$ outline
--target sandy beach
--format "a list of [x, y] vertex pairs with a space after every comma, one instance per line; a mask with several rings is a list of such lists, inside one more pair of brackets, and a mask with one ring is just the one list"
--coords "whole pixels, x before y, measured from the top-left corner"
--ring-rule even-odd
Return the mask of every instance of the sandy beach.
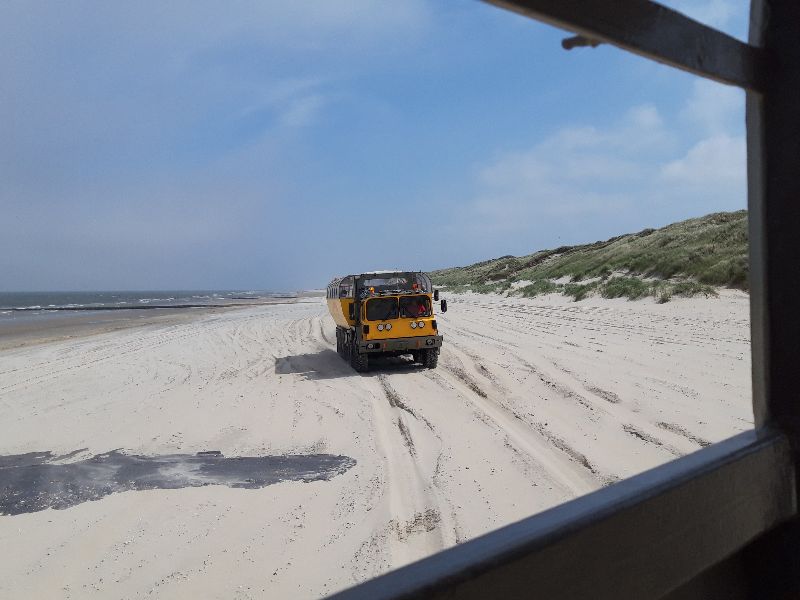
[[[297, 302], [168, 316], [112, 331], [95, 330], [61, 339], [45, 338], [0, 349], [0, 465], [7, 487], [0, 489], [0, 597], [7, 598], [313, 598], [323, 596], [693, 451], [752, 427], [748, 296], [724, 289], [718, 299], [677, 299], [667, 303], [590, 298], [577, 303], [558, 295], [529, 299], [472, 294], [447, 296], [451, 310], [438, 318], [445, 340], [438, 370], [425, 370], [391, 358], [364, 375], [355, 373], [335, 352], [334, 325], [321, 298], [301, 298]], [[24, 493], [24, 485], [42, 485], [7, 473], [44, 464], [48, 481], [80, 473], [83, 479], [63, 498]], [[239, 457], [294, 457], [268, 464], [276, 476], [268, 481], [247, 474]], [[93, 474], [101, 477], [126, 456], [136, 456], [135, 465], [107, 485], [80, 490]], [[222, 471], [233, 463], [239, 471], [229, 477]]]

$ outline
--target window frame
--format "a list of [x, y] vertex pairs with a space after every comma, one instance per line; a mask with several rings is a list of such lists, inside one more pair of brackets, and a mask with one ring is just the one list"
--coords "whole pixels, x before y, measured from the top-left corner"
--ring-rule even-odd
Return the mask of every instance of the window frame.
[[800, 522], [798, 518], [797, 468], [800, 445], [800, 407], [796, 378], [800, 333], [800, 282], [793, 269], [800, 261], [800, 168], [800, 4], [794, 0], [751, 0], [749, 43], [744, 43], [655, 2], [641, 0], [487, 0], [492, 4], [573, 32], [578, 36], [564, 41], [564, 48], [607, 43], [697, 75], [746, 89], [752, 376], [755, 429], [457, 546], [334, 595], [339, 600], [419, 598], [549, 598], [703, 598], [734, 590], [742, 597], [800, 597]]

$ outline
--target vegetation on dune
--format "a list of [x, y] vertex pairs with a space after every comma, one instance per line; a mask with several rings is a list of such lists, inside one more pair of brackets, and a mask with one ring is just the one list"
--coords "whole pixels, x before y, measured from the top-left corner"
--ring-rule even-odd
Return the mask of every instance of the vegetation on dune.
[[[532, 297], [549, 293], [561, 293], [567, 296], [571, 296], [575, 301], [581, 300], [592, 294], [597, 294], [605, 298], [618, 298], [623, 297], [633, 300], [651, 296], [659, 303], [667, 302], [673, 297], [690, 297], [698, 295], [703, 295], [707, 297], [714, 297], [718, 294], [713, 286], [692, 281], [647, 280], [636, 276], [615, 276], [584, 283], [573, 283], [559, 284], [546, 279], [538, 280], [517, 289], [518, 293], [525, 297]], [[484, 294], [486, 291], [501, 292], [498, 288], [488, 289], [492, 286], [481, 286]], [[462, 286], [460, 291], [469, 290], [469, 286]]]
[[580, 300], [593, 293], [608, 298], [626, 297], [632, 299], [654, 296], [658, 302], [665, 302], [674, 296], [716, 295], [714, 287], [724, 286], [748, 290], [748, 257], [747, 214], [745, 210], [728, 213], [717, 213], [672, 224], [660, 229], [650, 229], [593, 243], [540, 251], [524, 257], [505, 256], [467, 266], [441, 270], [432, 273], [435, 284], [456, 291], [513, 293], [528, 297], [559, 292]]

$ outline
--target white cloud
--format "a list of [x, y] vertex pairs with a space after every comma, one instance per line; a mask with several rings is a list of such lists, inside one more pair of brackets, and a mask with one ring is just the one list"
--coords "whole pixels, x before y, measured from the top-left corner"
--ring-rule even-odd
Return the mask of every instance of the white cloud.
[[666, 182], [681, 185], [696, 186], [711, 189], [735, 189], [743, 190], [746, 183], [746, 145], [744, 136], [733, 137], [726, 134], [718, 134], [698, 142], [681, 158], [669, 162], [661, 168], [661, 177]]
[[743, 116], [743, 104], [739, 95], [717, 84], [697, 83], [677, 118], [667, 124], [654, 105], [636, 106], [616, 122], [604, 127], [570, 126], [557, 131], [528, 150], [501, 155], [476, 173], [476, 193], [461, 207], [460, 216], [451, 231], [465, 231], [488, 244], [503, 235], [505, 249], [516, 248], [527, 251], [550, 244], [553, 239], [585, 241], [586, 231], [607, 231], [608, 235], [646, 226], [657, 225], [717, 210], [731, 210], [743, 207], [746, 190], [746, 153], [744, 137], [734, 124]]
[[572, 126], [564, 127], [538, 146], [545, 152], [570, 152], [575, 151], [613, 148], [627, 154], [633, 154], [644, 149], [653, 149], [670, 143], [670, 135], [663, 125], [663, 120], [655, 106], [648, 104], [633, 107], [614, 125], [605, 129], [587, 126], [576, 127]]
[[317, 77], [313, 78], [308, 77], [304, 78], [290, 77], [279, 80], [265, 83], [259, 94], [260, 104], [277, 105], [295, 100], [304, 95], [316, 93], [319, 88], [330, 82], [330, 80]]
[[311, 124], [328, 100], [323, 95], [310, 95], [297, 98], [289, 104], [281, 114], [279, 119], [281, 124], [287, 127], [304, 127]]
[[478, 173], [479, 192], [468, 207], [466, 219], [483, 232], [506, 232], [527, 229], [532, 221], [548, 217], [559, 219], [579, 215], [606, 214], [610, 211], [622, 210], [636, 199], [633, 190], [640, 189], [646, 181], [657, 173], [652, 164], [640, 160], [643, 152], [660, 154], [673, 147], [674, 141], [656, 108], [650, 105], [633, 107], [615, 126], [603, 129], [592, 127], [567, 127], [557, 132], [528, 151], [503, 155]]
[[238, 114], [239, 120], [247, 120], [265, 114], [274, 115], [275, 124], [287, 128], [299, 128], [308, 126], [313, 124], [325, 106], [342, 95], [335, 91], [336, 82], [330, 79], [320, 78], [286, 78], [269, 81], [262, 84], [252, 93], [253, 99]]
[[692, 93], [680, 114], [689, 124], [701, 127], [708, 133], [717, 133], [743, 127], [744, 123], [743, 115], [744, 99], [744, 92], [737, 88], [722, 85], [703, 79], [696, 79], [693, 83]]

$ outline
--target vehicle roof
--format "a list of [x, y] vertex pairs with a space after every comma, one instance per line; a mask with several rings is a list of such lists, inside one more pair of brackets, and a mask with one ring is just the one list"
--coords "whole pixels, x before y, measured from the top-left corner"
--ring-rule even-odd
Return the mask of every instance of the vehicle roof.
[[379, 270], [362, 273], [357, 276], [361, 277], [371, 275], [383, 275], [399, 273], [416, 273], [421, 271], [396, 269], [394, 270]]
[[334, 278], [329, 285], [337, 285], [348, 278], [352, 278], [356, 279], [373, 276], [384, 276], [393, 274], [412, 273], [418, 273], [429, 279], [431, 278], [428, 274], [420, 270], [408, 270], [396, 269], [394, 270], [379, 270], [367, 272], [359, 274], [351, 274]]

